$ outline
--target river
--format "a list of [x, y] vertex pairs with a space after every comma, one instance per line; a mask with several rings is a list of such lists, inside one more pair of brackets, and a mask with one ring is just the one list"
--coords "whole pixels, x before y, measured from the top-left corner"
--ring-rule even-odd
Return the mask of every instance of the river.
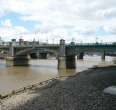
[[53, 59], [41, 60], [40, 59], [34, 60], [30, 60], [30, 66], [28, 67], [6, 67], [5, 62], [5, 60], [0, 60], [0, 94], [5, 94], [11, 92], [13, 90], [24, 87], [25, 86], [33, 84], [39, 82], [49, 79], [59, 76], [62, 76], [73, 75], [79, 72], [87, 69], [95, 65], [102, 64], [102, 63], [106, 64], [108, 63], [112, 63], [113, 58], [108, 56], [106, 57], [106, 61], [102, 62], [100, 56], [86, 56], [88, 55], [84, 56], [84, 60], [77, 60], [76, 63], [76, 69], [68, 70], [62, 71], [64, 70], [58, 70], [57, 67], [57, 60]]

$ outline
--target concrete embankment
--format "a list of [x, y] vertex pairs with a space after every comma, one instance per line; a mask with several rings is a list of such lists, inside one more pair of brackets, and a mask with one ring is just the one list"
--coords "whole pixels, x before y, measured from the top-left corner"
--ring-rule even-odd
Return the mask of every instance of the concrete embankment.
[[63, 78], [59, 79], [59, 78], [53, 80], [43, 86], [40, 87], [40, 86], [33, 87], [32, 89], [28, 89], [20, 93], [18, 93], [6, 99], [2, 99], [1, 102], [1, 110], [116, 110], [116, 96], [104, 93], [103, 90], [107, 87], [114, 85], [116, 85], [116, 67], [114, 66], [111, 67], [102, 67], [90, 69], [79, 73], [80, 74], [75, 75], [71, 77]]

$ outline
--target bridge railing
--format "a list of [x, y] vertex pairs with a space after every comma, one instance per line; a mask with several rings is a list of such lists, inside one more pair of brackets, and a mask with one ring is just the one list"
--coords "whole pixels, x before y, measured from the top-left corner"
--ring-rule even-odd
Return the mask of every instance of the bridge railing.
[[65, 45], [72, 46], [77, 45], [82, 46], [86, 45], [88, 46], [91, 45], [89, 46], [94, 45], [116, 45], [116, 43], [110, 42], [98, 43], [78, 43], [72, 42]]

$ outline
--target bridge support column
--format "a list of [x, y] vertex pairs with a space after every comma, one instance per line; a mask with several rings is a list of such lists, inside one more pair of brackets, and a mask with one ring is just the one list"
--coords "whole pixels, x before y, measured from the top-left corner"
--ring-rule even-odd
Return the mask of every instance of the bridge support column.
[[102, 58], [103, 62], [105, 59], [105, 50], [102, 54], [101, 60]]
[[66, 69], [66, 61], [65, 57], [60, 57], [59, 55], [58, 60], [58, 69]]
[[84, 52], [80, 52], [78, 56], [77, 55], [77, 59], [83, 60], [84, 54]]
[[28, 60], [29, 62], [27, 55], [19, 55], [21, 56], [11, 57], [7, 57], [6, 60], [6, 65], [9, 66], [28, 66], [29, 65]]
[[47, 53], [39, 53], [39, 59], [47, 59]]
[[58, 63], [58, 69], [66, 69], [66, 65], [65, 52], [65, 40], [61, 39], [60, 42], [59, 50]]
[[66, 56], [66, 68], [69, 69], [75, 69], [76, 67], [75, 55], [70, 55], [72, 56]]
[[14, 66], [14, 60], [13, 62], [14, 58], [15, 57], [6, 57], [6, 66]]

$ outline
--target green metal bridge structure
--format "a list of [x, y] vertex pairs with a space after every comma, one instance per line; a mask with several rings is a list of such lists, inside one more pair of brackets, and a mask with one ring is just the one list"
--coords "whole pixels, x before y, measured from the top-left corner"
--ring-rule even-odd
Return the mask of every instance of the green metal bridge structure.
[[75, 57], [76, 55], [78, 59], [83, 59], [84, 53], [94, 53], [98, 52], [101, 53], [101, 59], [104, 60], [107, 53], [116, 53], [116, 44], [114, 43], [107, 44], [99, 43], [80, 44], [77, 44], [73, 42], [69, 43], [71, 44], [67, 44], [66, 45], [65, 40], [61, 39], [59, 44], [54, 44], [38, 45], [32, 44], [34, 45], [14, 45], [0, 46], [0, 50], [3, 51], [5, 51], [7, 54], [6, 60], [6, 64], [12, 66], [27, 66], [29, 61], [28, 56], [30, 54], [36, 54], [38, 51], [40, 54], [41, 58], [47, 58], [47, 54], [49, 53], [53, 54], [57, 57], [58, 63], [58, 69], [64, 69], [71, 68], [69, 69], [76, 68], [75, 59], [76, 61]]

